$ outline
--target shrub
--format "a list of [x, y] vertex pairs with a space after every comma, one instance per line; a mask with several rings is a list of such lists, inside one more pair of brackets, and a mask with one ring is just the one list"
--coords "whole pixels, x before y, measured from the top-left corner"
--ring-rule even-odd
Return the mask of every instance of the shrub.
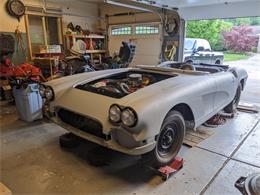
[[233, 26], [231, 30], [230, 31], [226, 31], [222, 33], [224, 39], [224, 43], [227, 49], [232, 50], [236, 52], [248, 52], [252, 50], [252, 48], [256, 47], [257, 45], [257, 37], [250, 35], [252, 33], [252, 29], [250, 26], [244, 25], [240, 25], [242, 26]]
[[253, 53], [257, 53], [257, 48], [255, 47], [253, 47], [252, 50]]
[[221, 32], [224, 31], [230, 30], [232, 26], [232, 24], [224, 21], [222, 20], [198, 20], [196, 21], [188, 21], [187, 24], [186, 33], [186, 37], [191, 38], [200, 38], [208, 40], [213, 50], [224, 50], [222, 40], [222, 36]]

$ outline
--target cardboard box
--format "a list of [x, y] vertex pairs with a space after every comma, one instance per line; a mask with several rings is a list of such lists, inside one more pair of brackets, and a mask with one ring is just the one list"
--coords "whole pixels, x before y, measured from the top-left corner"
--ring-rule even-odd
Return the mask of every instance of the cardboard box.
[[0, 195], [12, 195], [12, 193], [6, 186], [1, 183], [0, 184]]
[[42, 53], [61, 53], [61, 46], [59, 45], [42, 45], [41, 47], [40, 45], [39, 52]]

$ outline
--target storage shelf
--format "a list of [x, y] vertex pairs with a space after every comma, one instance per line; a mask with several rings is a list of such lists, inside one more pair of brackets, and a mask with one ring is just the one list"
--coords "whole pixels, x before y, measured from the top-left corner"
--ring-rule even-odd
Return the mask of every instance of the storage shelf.
[[[86, 35], [68, 34], [66, 36], [65, 34], [66, 43], [66, 47], [67, 49], [71, 49], [72, 46], [76, 43], [78, 39], [83, 39], [83, 41], [88, 41], [89, 43], [89, 47], [87, 48], [93, 48], [93, 44], [91, 44], [99, 39], [102, 39], [100, 40], [103, 44], [104, 45], [106, 40], [105, 36], [94, 34]], [[97, 49], [92, 49], [86, 50], [86, 53], [90, 54], [91, 60], [93, 63], [94, 61], [94, 59], [98, 57], [99, 61], [100, 64], [103, 56], [107, 53], [107, 50], [104, 50], [104, 46], [103, 48]]]
[[104, 50], [86, 50], [86, 53], [93, 53], [91, 54], [96, 53], [106, 53], [108, 51]]
[[89, 36], [85, 35], [78, 35], [70, 34], [68, 35], [64, 35], [67, 37], [76, 38], [80, 38], [85, 39], [83, 38], [90, 39], [105, 39], [105, 36], [99, 35], [87, 35]]

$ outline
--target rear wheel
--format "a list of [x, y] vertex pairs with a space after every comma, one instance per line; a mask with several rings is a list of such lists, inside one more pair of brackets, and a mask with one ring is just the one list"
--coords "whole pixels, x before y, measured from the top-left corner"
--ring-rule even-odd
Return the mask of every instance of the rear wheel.
[[240, 99], [242, 89], [242, 85], [240, 84], [239, 84], [237, 89], [236, 94], [234, 98], [231, 103], [227, 105], [224, 109], [225, 112], [228, 113], [234, 113], [236, 110], [238, 106]]
[[144, 157], [147, 164], [155, 168], [167, 165], [173, 161], [180, 149], [183, 142], [185, 131], [185, 123], [183, 117], [179, 112], [175, 111], [171, 111], [166, 117], [161, 128], [160, 134], [159, 135], [157, 141], [156, 147], [152, 151], [148, 153], [143, 156]]

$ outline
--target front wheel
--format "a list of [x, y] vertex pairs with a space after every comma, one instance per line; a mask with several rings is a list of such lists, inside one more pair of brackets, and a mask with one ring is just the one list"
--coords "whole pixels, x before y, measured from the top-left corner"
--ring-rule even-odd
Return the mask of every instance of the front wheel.
[[156, 168], [167, 165], [173, 161], [180, 149], [183, 142], [184, 137], [185, 133], [185, 122], [181, 113], [177, 111], [171, 111], [166, 117], [162, 125], [160, 133], [158, 137], [156, 147], [150, 152], [144, 155], [143, 156], [145, 161], [149, 165]]
[[218, 59], [215, 63], [216, 65], [220, 65], [221, 63], [220, 59], [219, 61]]
[[78, 137], [75, 135], [71, 133], [68, 133], [61, 135], [59, 139], [59, 143], [61, 148], [74, 148], [78, 146], [80, 144], [79, 137]]
[[242, 88], [241, 84], [239, 84], [237, 89], [236, 94], [234, 98], [231, 103], [227, 105], [224, 109], [225, 112], [228, 113], [234, 113], [236, 110], [238, 106], [240, 100]]

